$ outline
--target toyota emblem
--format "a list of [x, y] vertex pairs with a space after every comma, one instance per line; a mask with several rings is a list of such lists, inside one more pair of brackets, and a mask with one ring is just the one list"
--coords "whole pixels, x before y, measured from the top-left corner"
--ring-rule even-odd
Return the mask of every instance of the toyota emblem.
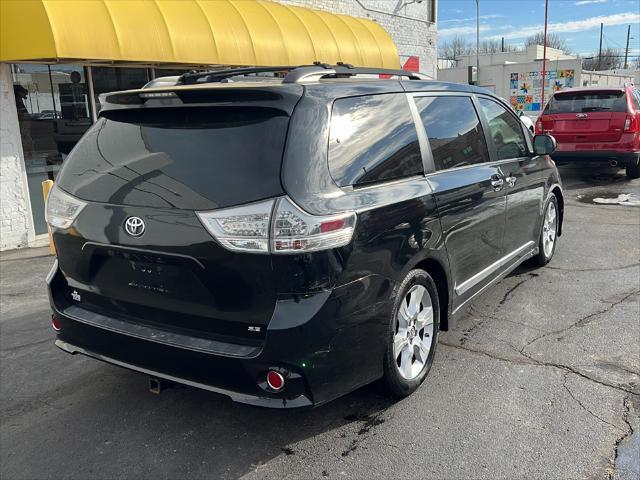
[[138, 237], [142, 235], [145, 230], [145, 222], [139, 217], [133, 216], [126, 219], [124, 226], [126, 232], [130, 235], [134, 237]]

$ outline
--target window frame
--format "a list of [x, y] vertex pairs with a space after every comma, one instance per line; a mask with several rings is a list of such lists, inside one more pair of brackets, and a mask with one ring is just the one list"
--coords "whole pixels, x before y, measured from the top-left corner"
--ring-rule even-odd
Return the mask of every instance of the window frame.
[[[496, 162], [504, 162], [519, 158], [529, 158], [533, 153], [532, 135], [529, 131], [511, 108], [502, 101], [489, 95], [483, 94], [476, 94], [477, 107], [479, 110], [484, 122], [486, 125], [487, 136], [490, 143], [490, 154]], [[494, 145], [492, 135], [491, 136], [489, 121], [484, 112], [480, 103], [480, 99], [484, 99], [495, 103], [506, 110], [516, 121], [525, 140], [525, 143], [527, 147], [527, 155], [519, 157], [514, 157], [510, 159], [505, 159], [499, 160], [496, 146]]]
[[[409, 93], [402, 91], [394, 91], [390, 92], [384, 92], [368, 93], [357, 95], [348, 95], [334, 98], [331, 102], [328, 120], [327, 150], [326, 153], [326, 166], [329, 176], [334, 183], [336, 187], [345, 192], [351, 192], [365, 190], [402, 182], [411, 181], [420, 178], [424, 178], [427, 173], [427, 163], [423, 146], [419, 124], [416, 123], [416, 114], [419, 117], [415, 104], [410, 97]], [[383, 180], [375, 182], [358, 185], [351, 184], [342, 186], [338, 183], [331, 172], [330, 161], [330, 144], [331, 140], [330, 131], [336, 102], [340, 100], [375, 96], [390, 95], [404, 96], [410, 113], [410, 117], [413, 123], [418, 141], [422, 166], [422, 172], [414, 175]]]
[[[423, 156], [426, 157], [425, 176], [446, 172], [461, 170], [494, 163], [497, 157], [497, 154], [488, 133], [488, 123], [481, 109], [475, 94], [471, 92], [453, 91], [432, 91], [428, 92], [411, 92], [408, 94], [411, 98], [412, 108], [415, 112], [416, 117], [414, 119], [418, 128], [419, 134], [420, 148], [424, 151]], [[422, 97], [465, 97], [470, 99], [477, 115], [483, 135], [489, 156], [489, 161], [438, 170], [436, 167], [427, 132], [414, 99]], [[420, 133], [422, 133], [422, 139]]]

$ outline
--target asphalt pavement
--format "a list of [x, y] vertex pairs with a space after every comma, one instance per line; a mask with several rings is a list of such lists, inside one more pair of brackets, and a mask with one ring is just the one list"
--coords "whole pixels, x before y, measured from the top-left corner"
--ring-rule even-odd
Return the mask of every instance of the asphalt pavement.
[[[160, 395], [149, 394], [145, 376], [87, 358], [67, 355], [54, 347], [44, 279], [53, 261], [43, 249], [0, 253], [0, 478], [5, 479], [76, 478], [289, 478], [434, 478], [639, 479], [640, 471], [640, 208], [624, 199], [640, 198], [640, 183], [612, 173], [599, 175], [562, 169], [567, 203], [564, 228], [554, 259], [547, 267], [535, 270], [523, 266], [477, 300], [455, 330], [442, 334], [432, 371], [422, 387], [409, 398], [393, 402], [376, 383], [314, 410], [276, 411], [235, 404], [222, 396], [188, 387], [169, 388]], [[614, 199], [623, 193], [623, 204], [594, 203], [595, 198]]]

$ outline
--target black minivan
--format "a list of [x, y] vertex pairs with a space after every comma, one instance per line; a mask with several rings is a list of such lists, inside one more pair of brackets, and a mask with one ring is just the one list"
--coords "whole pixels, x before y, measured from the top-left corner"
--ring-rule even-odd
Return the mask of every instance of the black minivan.
[[551, 259], [561, 230], [564, 200], [558, 171], [549, 156], [556, 146], [552, 136], [531, 136], [510, 108], [490, 92], [473, 86], [430, 81], [410, 72], [318, 65], [227, 70], [186, 74], [169, 86], [106, 94], [98, 120], [68, 156], [48, 200], [47, 211], [58, 258], [47, 279], [58, 347], [147, 374], [155, 381], [177, 382], [225, 394], [235, 401], [278, 408], [319, 405], [382, 377], [393, 394], [407, 396], [422, 383], [432, 364], [439, 331], [451, 327], [469, 301], [528, 259], [541, 266]]

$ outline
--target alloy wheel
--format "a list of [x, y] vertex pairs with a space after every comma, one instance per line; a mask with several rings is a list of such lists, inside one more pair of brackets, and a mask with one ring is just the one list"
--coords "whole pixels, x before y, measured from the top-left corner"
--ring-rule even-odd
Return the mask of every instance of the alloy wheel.
[[426, 288], [421, 285], [414, 285], [407, 293], [403, 299], [397, 313], [393, 352], [396, 365], [401, 376], [408, 380], [416, 379], [425, 367], [432, 345], [434, 326], [434, 315], [431, 297]]
[[557, 213], [554, 201], [548, 203], [547, 210], [544, 217], [542, 237], [544, 254], [548, 258], [552, 255], [557, 233]]

